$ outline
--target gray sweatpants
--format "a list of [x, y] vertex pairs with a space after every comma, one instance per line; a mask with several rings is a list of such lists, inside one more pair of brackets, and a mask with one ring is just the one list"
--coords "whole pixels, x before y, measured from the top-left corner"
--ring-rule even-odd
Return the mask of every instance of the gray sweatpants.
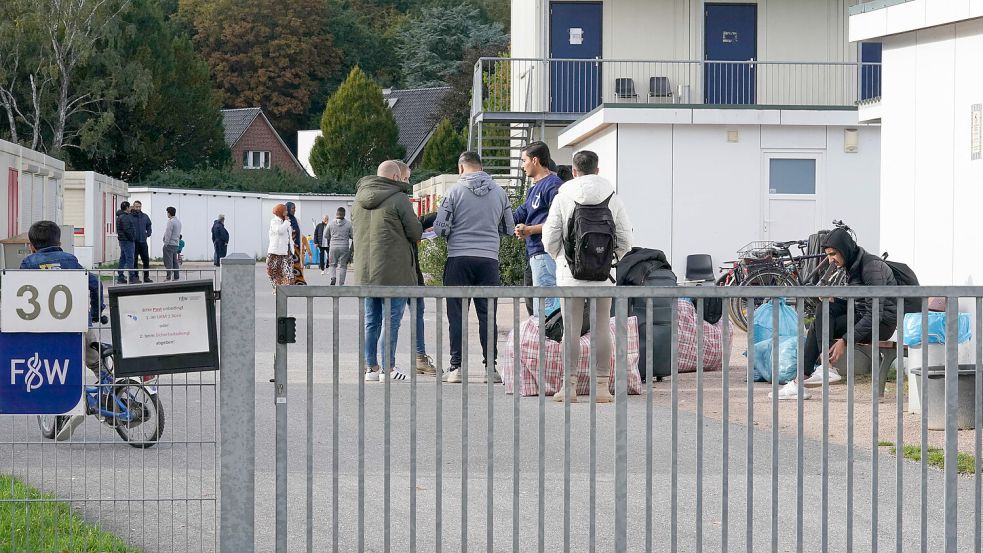
[[347, 268], [351, 250], [347, 247], [330, 247], [328, 250], [328, 272], [329, 278], [334, 279], [337, 271], [337, 285], [344, 285], [347, 273]]
[[[612, 353], [612, 337], [609, 326], [612, 298], [596, 298], [597, 308], [597, 324], [602, 331], [596, 332], [591, 328], [591, 348], [596, 348], [598, 363], [598, 376], [607, 377], [609, 373], [609, 363]], [[565, 326], [569, 319], [571, 328], [571, 336], [580, 337], [584, 316], [584, 312], [587, 307], [587, 300], [583, 298], [564, 298], [561, 307], [561, 313]], [[572, 360], [571, 373], [575, 374], [579, 359], [579, 348], [577, 340], [568, 340], [565, 328], [563, 346], [571, 345], [571, 354], [578, 356]]]

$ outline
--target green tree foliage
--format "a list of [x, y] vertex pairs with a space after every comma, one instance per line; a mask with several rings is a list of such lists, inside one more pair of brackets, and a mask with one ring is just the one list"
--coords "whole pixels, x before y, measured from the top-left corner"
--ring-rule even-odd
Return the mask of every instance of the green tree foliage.
[[138, 103], [113, 103], [105, 108], [114, 114], [114, 123], [101, 137], [82, 150], [70, 152], [72, 164], [127, 180], [134, 180], [154, 170], [191, 169], [200, 166], [221, 166], [228, 162], [229, 152], [225, 142], [218, 100], [211, 88], [208, 66], [194, 53], [189, 38], [178, 34], [156, 3], [151, 0], [134, 0], [130, 8], [121, 17], [123, 28], [118, 44], [118, 54], [130, 67], [139, 67], [149, 74], [150, 82]]
[[335, 177], [328, 177], [313, 179], [308, 176], [285, 172], [278, 169], [242, 171], [232, 171], [222, 168], [206, 168], [193, 170], [179, 170], [157, 171], [146, 175], [131, 186], [232, 191], [243, 192], [274, 193], [312, 193], [335, 194], [354, 194], [356, 181], [363, 175], [359, 173], [349, 173]]
[[327, 3], [305, 0], [179, 0], [179, 14], [194, 30], [193, 43], [210, 67], [225, 108], [261, 107], [284, 138], [292, 143], [299, 128], [306, 122], [309, 109], [322, 89], [323, 82], [334, 75], [340, 66], [340, 56], [326, 30], [330, 16]]
[[373, 168], [386, 159], [399, 159], [405, 155], [405, 148], [398, 144], [399, 131], [392, 113], [384, 101], [381, 88], [369, 79], [362, 70], [356, 66], [327, 103], [321, 121], [322, 136], [315, 140], [310, 159], [313, 168], [318, 176], [343, 174], [350, 171], [363, 171]]
[[424, 169], [449, 173], [456, 173], [458, 164], [457, 159], [467, 146], [467, 142], [460, 132], [454, 130], [449, 119], [444, 118], [439, 123], [424, 149], [421, 166]]
[[411, 17], [402, 30], [399, 53], [402, 58], [403, 81], [402, 85], [408, 88], [446, 86], [453, 76], [462, 70], [461, 65], [467, 52], [490, 47], [502, 49], [508, 44], [508, 37], [500, 24], [487, 22], [478, 7], [466, 2], [447, 7], [432, 7], [423, 9], [419, 14]]

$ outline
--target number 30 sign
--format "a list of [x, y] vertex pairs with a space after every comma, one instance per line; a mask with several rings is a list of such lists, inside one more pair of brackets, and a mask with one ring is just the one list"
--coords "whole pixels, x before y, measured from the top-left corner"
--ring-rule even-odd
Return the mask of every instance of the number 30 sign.
[[86, 271], [64, 270], [46, 270], [4, 271], [0, 277], [0, 331], [5, 333], [18, 332], [48, 333], [53, 332], [84, 332], [88, 329], [89, 307], [88, 277]]

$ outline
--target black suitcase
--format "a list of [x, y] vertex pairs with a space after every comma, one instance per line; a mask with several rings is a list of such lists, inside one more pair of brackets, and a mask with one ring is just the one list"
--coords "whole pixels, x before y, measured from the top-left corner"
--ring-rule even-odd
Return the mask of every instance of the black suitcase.
[[[671, 374], [671, 315], [674, 298], [652, 298], [652, 320], [646, 320], [646, 299], [634, 298], [628, 301], [628, 315], [637, 317], [639, 337], [639, 372], [644, 382], [650, 374], [660, 381]], [[656, 249], [634, 248], [619, 262], [617, 270], [617, 284], [627, 286], [677, 286], [677, 279], [663, 253]], [[651, 370], [647, 365], [647, 350], [652, 348], [653, 364]]]

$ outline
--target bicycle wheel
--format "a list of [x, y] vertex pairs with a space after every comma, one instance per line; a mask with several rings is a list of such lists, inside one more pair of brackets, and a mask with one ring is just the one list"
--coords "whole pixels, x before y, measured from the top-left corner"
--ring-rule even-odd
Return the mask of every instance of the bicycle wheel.
[[[746, 280], [741, 283], [741, 286], [794, 286], [796, 281], [784, 272], [778, 271], [765, 270], [750, 275]], [[735, 325], [744, 331], [748, 331], [749, 323], [747, 316], [748, 309], [747, 302], [748, 298], [733, 298], [730, 303], [729, 308], [731, 318]], [[754, 304], [755, 310], [759, 307], [767, 300], [759, 298], [754, 298]]]
[[115, 386], [115, 397], [117, 413], [115, 428], [120, 437], [130, 445], [137, 448], [149, 448], [156, 444], [163, 432], [165, 421], [164, 413], [157, 395], [149, 392], [145, 386], [131, 382]]
[[43, 438], [48, 439], [53, 439], [55, 436], [57, 424], [59, 416], [49, 415], [41, 415], [36, 418]]

